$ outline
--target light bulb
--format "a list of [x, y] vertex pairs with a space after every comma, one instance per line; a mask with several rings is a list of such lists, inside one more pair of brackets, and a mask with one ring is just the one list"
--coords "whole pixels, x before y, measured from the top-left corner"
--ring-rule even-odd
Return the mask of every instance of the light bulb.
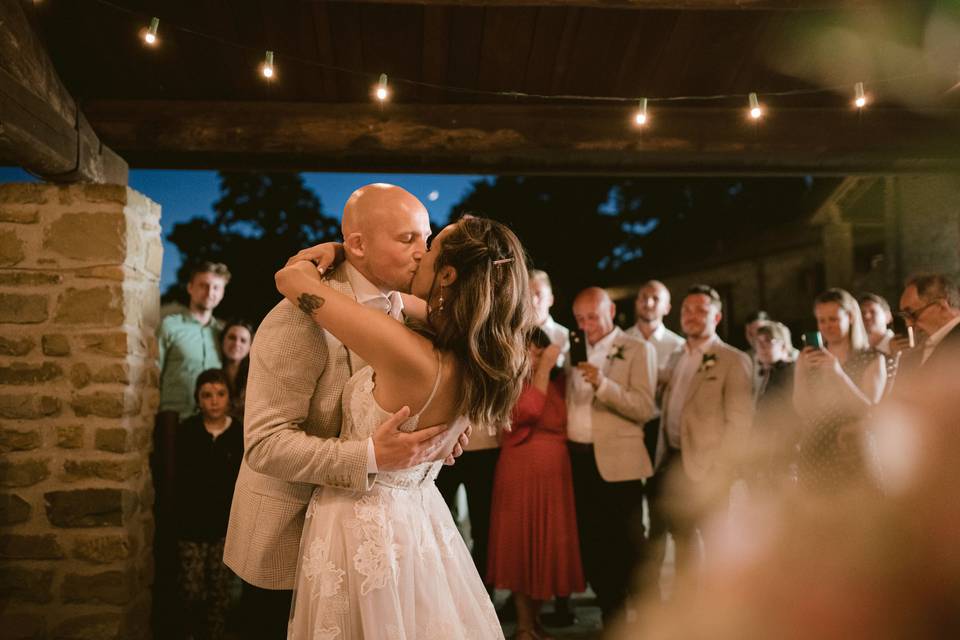
[[387, 100], [389, 96], [388, 83], [388, 79], [385, 73], [380, 74], [375, 94], [376, 97], [381, 103]]
[[274, 55], [273, 51], [266, 51], [264, 63], [261, 65], [260, 69], [263, 76], [268, 80], [273, 78], [275, 74], [274, 63]]
[[648, 99], [644, 98], [640, 101], [639, 109], [635, 115], [634, 121], [637, 126], [644, 126], [648, 123], [647, 100]]
[[749, 103], [750, 107], [749, 114], [751, 118], [755, 120], [759, 120], [763, 115], [763, 110], [760, 104], [756, 93], [752, 92], [749, 95]]
[[141, 30], [141, 37], [147, 45], [154, 46], [158, 41], [158, 34], [159, 18], [153, 17], [148, 28]]
[[862, 82], [857, 82], [855, 85], [855, 98], [854, 105], [859, 109], [864, 107], [867, 103], [867, 99], [864, 91], [864, 87]]

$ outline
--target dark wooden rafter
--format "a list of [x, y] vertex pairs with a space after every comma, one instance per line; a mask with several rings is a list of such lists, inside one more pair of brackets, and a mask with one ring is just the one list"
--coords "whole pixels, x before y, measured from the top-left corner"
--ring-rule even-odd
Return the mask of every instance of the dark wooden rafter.
[[960, 111], [943, 110], [918, 113], [896, 110], [870, 109], [861, 116], [847, 109], [776, 109], [759, 126], [747, 120], [745, 109], [659, 108], [652, 112], [651, 126], [642, 132], [630, 127], [631, 107], [562, 105], [389, 105], [382, 113], [372, 104], [137, 102], [106, 101], [88, 104], [91, 120], [107, 141], [140, 167], [242, 167], [262, 169], [424, 171], [479, 173], [608, 174], [822, 174], [960, 170]]
[[535, 6], [576, 6], [597, 9], [679, 10], [766, 10], [785, 10], [789, 11], [806, 10], [832, 10], [861, 8], [878, 5], [883, 0], [328, 0], [332, 2], [357, 2], [386, 4], [473, 6], [483, 6], [493, 8]]
[[0, 163], [16, 164], [52, 179], [67, 181], [78, 180], [127, 184], [127, 167], [125, 161], [103, 145], [73, 98], [61, 82], [46, 52], [30, 25], [19, 0], [0, 0]]

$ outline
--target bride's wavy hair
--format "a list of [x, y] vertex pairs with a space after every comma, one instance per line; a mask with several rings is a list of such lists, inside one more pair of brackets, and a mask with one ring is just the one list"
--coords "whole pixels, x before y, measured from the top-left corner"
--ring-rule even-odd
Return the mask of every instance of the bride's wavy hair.
[[[524, 250], [516, 235], [504, 224], [485, 218], [466, 216], [458, 221], [445, 238], [436, 258], [435, 272], [448, 265], [457, 271], [457, 279], [441, 293], [433, 290], [429, 301], [431, 327], [435, 343], [440, 349], [452, 351], [460, 361], [464, 378], [459, 399], [459, 411], [477, 427], [500, 428], [508, 425], [510, 413], [518, 398], [528, 369], [526, 338], [534, 322], [529, 303], [529, 279]], [[439, 302], [440, 294], [443, 298], [442, 311]]]

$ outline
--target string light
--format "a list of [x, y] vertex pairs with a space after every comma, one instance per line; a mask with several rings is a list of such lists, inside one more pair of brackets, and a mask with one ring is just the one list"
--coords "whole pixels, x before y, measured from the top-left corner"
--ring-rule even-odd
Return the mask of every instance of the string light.
[[647, 106], [648, 102], [647, 98], [642, 98], [639, 104], [639, 108], [634, 117], [634, 121], [637, 126], [642, 127], [646, 125], [648, 121], [648, 113]]
[[274, 51], [266, 51], [264, 63], [260, 67], [261, 74], [267, 79], [272, 80], [275, 74], [274, 59]]
[[381, 72], [375, 92], [375, 96], [381, 103], [386, 101], [389, 97], [388, 82], [387, 74]]
[[756, 93], [752, 91], [749, 95], [749, 104], [750, 108], [749, 113], [750, 117], [755, 120], [759, 120], [763, 115], [763, 110], [760, 104]]
[[158, 34], [159, 18], [153, 17], [148, 28], [141, 30], [141, 36], [145, 43], [150, 46], [155, 46], [158, 41]]
[[864, 87], [862, 82], [857, 82], [855, 85], [855, 99], [854, 104], [858, 109], [862, 109], [867, 103], [867, 99], [864, 91]]

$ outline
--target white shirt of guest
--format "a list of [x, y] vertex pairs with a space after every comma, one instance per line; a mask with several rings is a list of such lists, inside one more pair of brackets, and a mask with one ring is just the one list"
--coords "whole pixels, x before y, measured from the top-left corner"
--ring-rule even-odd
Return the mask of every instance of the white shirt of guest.
[[[595, 393], [593, 386], [585, 379], [583, 375], [575, 370], [570, 370], [571, 382], [569, 386], [567, 433], [570, 441], [581, 443], [593, 443], [591, 408]], [[598, 341], [593, 345], [587, 344], [587, 362], [603, 371], [613, 343], [622, 332], [617, 326], [612, 331]], [[600, 387], [606, 382], [605, 378]]]
[[681, 422], [682, 414], [692, 380], [702, 364], [704, 355], [719, 340], [714, 334], [710, 339], [691, 349], [688, 342], [684, 344], [683, 351], [673, 371], [670, 383], [670, 393], [667, 414], [666, 432], [669, 446], [677, 449], [681, 448]]
[[924, 349], [921, 364], [926, 363], [933, 351], [952, 329], [960, 323], [960, 316], [958, 316], [947, 323], [933, 334], [928, 337], [924, 344]]
[[[365, 307], [381, 311], [398, 320], [402, 319], [403, 302], [398, 292], [382, 290], [372, 283], [347, 261], [344, 265], [347, 278], [358, 303]], [[371, 436], [367, 440], [367, 474], [374, 474], [378, 472], [375, 455], [375, 450]], [[328, 331], [326, 336], [330, 336]]]
[[648, 339], [644, 335], [636, 324], [626, 331], [627, 335], [648, 343], [654, 347], [656, 353], [658, 369], [663, 370], [667, 365], [671, 355], [682, 348], [685, 342], [682, 337], [668, 329], [661, 322]]
[[547, 320], [539, 327], [546, 333], [550, 339], [552, 344], [560, 346], [561, 350], [557, 360], [556, 366], [563, 367], [565, 360], [570, 348], [569, 330], [553, 320], [552, 316], [548, 315]]

